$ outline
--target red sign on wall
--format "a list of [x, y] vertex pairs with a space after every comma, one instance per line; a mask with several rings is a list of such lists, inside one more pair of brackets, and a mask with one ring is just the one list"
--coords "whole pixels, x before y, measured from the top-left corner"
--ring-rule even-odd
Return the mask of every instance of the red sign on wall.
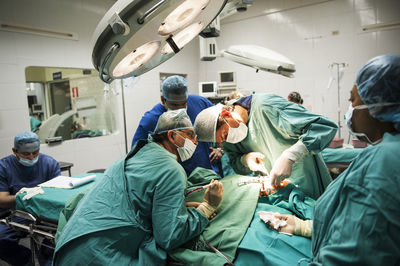
[[78, 88], [79, 87], [73, 87], [72, 90], [72, 98], [79, 97]]

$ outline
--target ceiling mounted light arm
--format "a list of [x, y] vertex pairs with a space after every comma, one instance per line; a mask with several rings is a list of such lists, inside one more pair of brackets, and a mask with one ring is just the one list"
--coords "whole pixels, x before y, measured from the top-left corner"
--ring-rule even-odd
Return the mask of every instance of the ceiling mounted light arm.
[[139, 18], [138, 18], [137, 22], [140, 24], [143, 24], [146, 18], [151, 14], [161, 5], [166, 1], [164, 0], [162, 0], [159, 2], [144, 13], [144, 15]]
[[[114, 43], [110, 48], [106, 55], [105, 59], [103, 61], [99, 70], [99, 75], [101, 80], [106, 83], [111, 83], [112, 79], [113, 78], [110, 78], [109, 74], [104, 74], [104, 68], [112, 54], [118, 47], [119, 49], [119, 45], [118, 43]], [[105, 79], [104, 79], [104, 75], [105, 75], [109, 78]]]
[[[156, 67], [173, 56], [202, 31], [222, 10], [227, 0], [118, 0], [105, 15], [98, 25], [92, 37], [92, 59], [94, 67], [101, 72], [102, 79], [109, 83], [115, 79], [120, 79], [140, 75]], [[118, 43], [118, 48], [113, 46]], [[110, 51], [110, 47], [115, 47]]]

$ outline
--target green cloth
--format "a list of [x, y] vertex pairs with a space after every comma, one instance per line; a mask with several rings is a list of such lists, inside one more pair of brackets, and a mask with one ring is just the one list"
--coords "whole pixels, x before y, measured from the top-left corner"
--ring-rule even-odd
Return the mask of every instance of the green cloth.
[[31, 116], [30, 117], [30, 124], [31, 130], [32, 132], [36, 132], [39, 128], [42, 123], [43, 122]]
[[77, 206], [80, 201], [91, 188], [92, 187], [89, 187], [68, 199], [65, 204], [65, 206], [60, 213], [58, 221], [57, 231], [55, 237], [55, 242], [57, 242], [60, 236], [63, 229], [68, 221], [72, 215]]
[[254, 94], [252, 98], [251, 106], [248, 123], [248, 135], [244, 140], [236, 144], [224, 142], [223, 146], [236, 173], [241, 174], [249, 174], [252, 172], [240, 162], [241, 156], [250, 152], [259, 152], [265, 154], [265, 166], [269, 172], [272, 168], [273, 164], [278, 158], [284, 150], [290, 147], [300, 139], [307, 148], [310, 153], [293, 165], [293, 170], [290, 178], [293, 183], [298, 185], [307, 195], [315, 199], [319, 197], [331, 181], [329, 173], [320, 153], [324, 148], [328, 147], [336, 133], [337, 127], [335, 123], [321, 115], [313, 114], [300, 105], [290, 102], [279, 96], [270, 94]]
[[[72, 197], [76, 194], [89, 188], [104, 175], [96, 172], [96, 177], [93, 182], [88, 183], [73, 189], [67, 189], [53, 188], [43, 187], [44, 194], [38, 194], [28, 200], [21, 200], [25, 196], [24, 192], [23, 194], [16, 195], [16, 209], [19, 210], [25, 211], [36, 216], [37, 217], [52, 220], [55, 222], [58, 221], [61, 210], [65, 207], [65, 204], [68, 199]], [[73, 177], [83, 177], [94, 174], [82, 174]]]
[[238, 254], [234, 263], [237, 266], [246, 265], [259, 266], [292, 265], [296, 265], [299, 260], [311, 257], [311, 239], [299, 236], [282, 234], [268, 228], [264, 222], [260, 218], [257, 211], [270, 211], [285, 214], [292, 214], [304, 220], [309, 220], [313, 218], [313, 209], [315, 201], [307, 196], [298, 188], [291, 184], [273, 194], [268, 197], [260, 198], [252, 221], [245, 235], [238, 248]]
[[363, 150], [363, 148], [353, 148], [349, 149], [345, 148], [327, 148], [322, 151], [322, 156], [325, 162], [352, 162]]
[[103, 178], [82, 198], [63, 230], [57, 242], [53, 262], [57, 265], [161, 265], [166, 263], [166, 251], [175, 249], [201, 233], [208, 223], [207, 218], [200, 212], [194, 208], [187, 208], [185, 204], [184, 192], [187, 177], [184, 170], [177, 161], [176, 157], [160, 145], [153, 142], [146, 144], [140, 140], [128, 155], [114, 163], [105, 173]]
[[395, 134], [385, 134], [381, 143], [375, 146], [370, 146], [364, 149], [360, 155], [356, 158], [345, 172], [335, 179], [316, 203], [314, 216], [312, 241], [313, 265], [399, 265], [400, 261], [400, 172], [400, 133]]
[[[217, 216], [210, 221], [207, 227], [200, 237], [184, 245], [184, 247], [169, 253], [172, 258], [186, 265], [224, 265], [228, 261], [223, 257], [204, 244], [203, 239], [216, 248], [233, 262], [237, 248], [247, 229], [251, 221], [257, 203], [260, 186], [259, 184], [253, 184], [245, 186], [238, 186], [240, 175], [233, 175], [221, 179], [224, 189], [224, 196], [222, 201], [217, 210]], [[212, 171], [207, 169], [197, 168], [192, 173], [188, 180], [188, 184], [193, 185], [187, 189], [189, 191], [195, 187], [195, 184], [207, 185], [212, 178], [217, 179], [217, 175]], [[188, 195], [186, 200], [200, 202], [203, 200], [204, 190], [198, 190]]]

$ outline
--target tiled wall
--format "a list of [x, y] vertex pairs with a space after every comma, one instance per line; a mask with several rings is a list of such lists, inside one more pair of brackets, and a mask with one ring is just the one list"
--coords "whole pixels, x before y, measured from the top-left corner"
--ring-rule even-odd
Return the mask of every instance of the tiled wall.
[[[199, 81], [217, 81], [217, 72], [227, 70], [236, 71], [238, 88], [250, 91], [274, 93], [286, 97], [291, 90], [298, 90], [304, 98], [304, 106], [316, 112], [327, 116], [337, 123], [338, 119], [338, 87], [335, 80], [329, 90], [327, 87], [329, 79], [336, 76], [336, 70], [328, 67], [333, 62], [344, 62], [349, 65], [344, 70], [343, 78], [340, 83], [340, 103], [341, 117], [343, 117], [349, 105], [349, 92], [354, 82], [356, 73], [361, 66], [369, 59], [380, 54], [393, 53], [400, 53], [400, 29], [364, 33], [360, 30], [362, 25], [395, 21], [400, 21], [400, 0], [333, 0], [314, 5], [269, 14], [234, 22], [226, 23], [222, 20], [221, 35], [217, 39], [218, 49], [227, 49], [230, 45], [241, 44], [253, 44], [266, 47], [281, 53], [296, 63], [296, 71], [295, 78], [289, 78], [261, 71], [257, 73], [251, 68], [219, 58], [212, 62], [200, 62]], [[347, 142], [348, 133], [345, 126], [341, 132]], [[332, 31], [339, 31], [338, 35], [333, 35]]]
[[[6, 22], [77, 33], [79, 37], [78, 41], [52, 38], [33, 35], [0, 31], [0, 157], [10, 154], [14, 136], [20, 132], [29, 130], [28, 109], [25, 86], [25, 67], [34, 66], [92, 68], [90, 38], [99, 21], [108, 9], [116, 1], [110, 0], [98, 0], [94, 1], [82, 0], [40, 0], [36, 1], [24, 0], [2, 0], [0, 4], [0, 17], [2, 22]], [[157, 68], [141, 76], [134, 85], [130, 83], [125, 90], [126, 122], [127, 140], [129, 148], [134, 132], [143, 113], [159, 102], [159, 72], [165, 72], [184, 73], [188, 74], [190, 87], [197, 88], [198, 58], [198, 44], [194, 41], [176, 56]], [[125, 144], [120, 81], [116, 81], [115, 85], [119, 94], [117, 105], [118, 112], [116, 117], [118, 128], [114, 134], [108, 136], [67, 141], [55, 146], [41, 145], [41, 152], [51, 155], [57, 160], [75, 163], [71, 174], [79, 174], [91, 169], [106, 168], [113, 162], [125, 154]]]

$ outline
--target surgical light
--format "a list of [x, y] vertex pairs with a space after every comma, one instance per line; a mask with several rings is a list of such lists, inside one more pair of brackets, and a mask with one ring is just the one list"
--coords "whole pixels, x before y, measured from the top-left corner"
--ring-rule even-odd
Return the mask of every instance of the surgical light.
[[208, 4], [211, 0], [187, 0], [168, 15], [166, 19], [162, 23], [159, 29], [158, 33], [163, 36], [168, 35], [192, 22]]
[[[176, 45], [178, 49], [180, 49], [198, 35], [205, 27], [204, 23], [202, 22], [192, 24], [183, 30], [181, 32], [177, 33], [175, 37], [173, 37], [173, 40]], [[167, 38], [167, 43], [163, 48], [161, 51], [162, 54], [169, 54], [173, 52], [174, 48], [174, 46], [170, 44], [170, 40], [168, 39]]]
[[108, 84], [117, 78], [123, 78], [140, 75], [154, 68], [178, 53], [183, 47], [200, 33], [221, 11], [228, 0], [118, 0], [107, 12], [99, 23], [92, 37], [92, 60], [95, 67], [99, 72], [101, 79]]

